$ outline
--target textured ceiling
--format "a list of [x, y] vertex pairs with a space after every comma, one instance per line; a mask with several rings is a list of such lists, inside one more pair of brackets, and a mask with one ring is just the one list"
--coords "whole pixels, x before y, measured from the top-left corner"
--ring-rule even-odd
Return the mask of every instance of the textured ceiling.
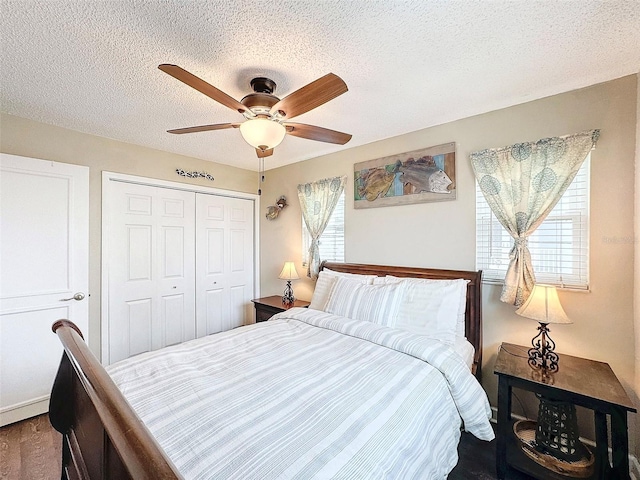
[[66, 1], [0, 0], [0, 108], [3, 112], [83, 132], [253, 170], [259, 166], [254, 150], [244, 142], [236, 129], [180, 135], [166, 134], [166, 129], [243, 120], [242, 116], [188, 87], [157, 69], [158, 63], [175, 63], [239, 100], [250, 91], [249, 79], [266, 75], [278, 84], [275, 94], [281, 98], [330, 71], [342, 77], [350, 89], [347, 93], [293, 120], [354, 134], [345, 147], [287, 136], [266, 163], [268, 169], [462, 118], [631, 74], [640, 69], [640, 0], [607, 0], [488, 0], [392, 0], [186, 1]]

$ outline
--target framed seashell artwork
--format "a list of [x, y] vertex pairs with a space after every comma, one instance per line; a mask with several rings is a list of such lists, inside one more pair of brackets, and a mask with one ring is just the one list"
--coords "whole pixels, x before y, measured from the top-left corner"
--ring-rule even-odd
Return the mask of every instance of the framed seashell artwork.
[[455, 142], [445, 144], [389, 156], [354, 164], [354, 209], [402, 205], [427, 202], [456, 200], [455, 149]]

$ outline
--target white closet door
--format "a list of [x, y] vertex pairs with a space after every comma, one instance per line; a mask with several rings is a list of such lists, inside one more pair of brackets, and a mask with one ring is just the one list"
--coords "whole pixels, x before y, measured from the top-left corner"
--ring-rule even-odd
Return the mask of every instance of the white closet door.
[[108, 254], [109, 282], [109, 364], [137, 354], [195, 338], [195, 299], [194, 295], [195, 261], [195, 194], [191, 192], [113, 181], [109, 186], [111, 195], [111, 211]]
[[196, 237], [196, 303], [197, 332], [198, 337], [226, 330], [250, 323], [253, 313], [251, 301], [254, 291], [254, 221], [253, 202], [250, 200], [203, 194], [196, 194], [196, 205], [197, 228]]
[[89, 168], [85, 167], [4, 154], [0, 155], [0, 426], [48, 411], [49, 394], [63, 350], [57, 336], [52, 333], [51, 326], [55, 321], [65, 318], [73, 320], [88, 340], [88, 328]]

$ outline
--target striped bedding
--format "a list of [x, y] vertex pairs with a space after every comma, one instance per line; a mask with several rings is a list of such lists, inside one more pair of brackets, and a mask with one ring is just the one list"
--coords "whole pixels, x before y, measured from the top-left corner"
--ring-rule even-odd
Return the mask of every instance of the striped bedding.
[[353, 320], [313, 310], [296, 308], [272, 317], [270, 321], [243, 327], [130, 358], [107, 367], [110, 375], [185, 479], [444, 479], [456, 463], [461, 421], [466, 429], [484, 441], [493, 439], [487, 397], [460, 357], [440, 342], [360, 320]]

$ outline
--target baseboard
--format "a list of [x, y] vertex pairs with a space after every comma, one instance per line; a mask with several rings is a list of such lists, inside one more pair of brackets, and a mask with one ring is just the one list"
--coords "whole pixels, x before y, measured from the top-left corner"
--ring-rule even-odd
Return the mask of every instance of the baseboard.
[[5, 407], [0, 413], [0, 427], [7, 425], [29, 418], [48, 412], [49, 406], [49, 395], [46, 395], [35, 400], [16, 405], [9, 407]]
[[[629, 470], [631, 480], [640, 480], [640, 464], [638, 460], [635, 455], [629, 454]], [[490, 421], [493, 423], [497, 423], [497, 407], [491, 407], [491, 411], [492, 413]], [[584, 438], [580, 436], [580, 441], [587, 445], [591, 447], [595, 447], [595, 442], [589, 439]], [[512, 418], [518, 420], [527, 420], [526, 418], [512, 413]], [[611, 448], [609, 448], [609, 454], [611, 454]]]

